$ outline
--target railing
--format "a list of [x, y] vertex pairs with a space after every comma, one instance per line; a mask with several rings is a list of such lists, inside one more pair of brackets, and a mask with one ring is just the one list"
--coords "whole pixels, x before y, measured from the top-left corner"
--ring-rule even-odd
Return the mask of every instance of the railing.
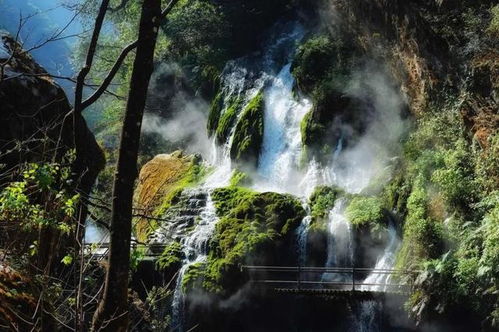
[[[100, 261], [106, 258], [109, 252], [110, 243], [86, 243], [84, 246], [84, 251], [86, 255], [92, 259]], [[166, 244], [140, 244], [132, 242], [130, 246], [130, 251], [135, 250], [142, 249], [145, 257], [153, 257], [151, 258], [159, 257], [163, 252], [166, 247]]]
[[[307, 267], [295, 266], [291, 267], [279, 266], [243, 266], [242, 269], [249, 274], [250, 282], [258, 286], [284, 291], [298, 291], [333, 292], [385, 292], [408, 293], [412, 287], [412, 283], [416, 275], [417, 271], [412, 271], [392, 269], [382, 269], [347, 267]], [[381, 282], [365, 282], [369, 275], [386, 276]]]

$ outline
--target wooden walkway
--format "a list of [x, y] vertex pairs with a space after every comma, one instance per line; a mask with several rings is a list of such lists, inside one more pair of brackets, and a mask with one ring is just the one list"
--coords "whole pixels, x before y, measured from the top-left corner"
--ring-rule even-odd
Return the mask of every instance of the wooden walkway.
[[[338, 267], [305, 267], [295, 266], [291, 267], [279, 266], [244, 266], [241, 268], [249, 274], [251, 283], [258, 287], [271, 290], [282, 293], [323, 294], [348, 293], [364, 293], [364, 295], [374, 295], [377, 293], [385, 293], [406, 294], [410, 292], [415, 275], [418, 271], [410, 271], [391, 269], [379, 269], [350, 267], [346, 268]], [[371, 275], [379, 276], [378, 282], [366, 282], [367, 277]]]

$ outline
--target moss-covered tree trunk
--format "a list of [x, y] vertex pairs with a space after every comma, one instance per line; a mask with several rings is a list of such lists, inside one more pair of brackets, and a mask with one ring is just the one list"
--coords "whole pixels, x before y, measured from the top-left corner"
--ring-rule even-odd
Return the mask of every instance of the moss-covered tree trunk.
[[110, 251], [103, 297], [93, 319], [93, 330], [114, 331], [126, 331], [129, 323], [128, 304], [128, 278], [129, 272], [133, 190], [137, 174], [136, 168], [141, 127], [149, 82], [153, 69], [153, 58], [161, 12], [161, 0], [144, 0], [142, 6], [137, 49], [133, 66], [125, 116], [122, 132], [118, 160], [113, 190], [111, 228], [110, 239]]

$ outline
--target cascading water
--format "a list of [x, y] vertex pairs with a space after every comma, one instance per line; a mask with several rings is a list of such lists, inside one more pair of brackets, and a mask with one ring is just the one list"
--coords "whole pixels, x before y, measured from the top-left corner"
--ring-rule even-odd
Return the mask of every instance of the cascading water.
[[215, 225], [218, 220], [215, 207], [210, 194], [208, 194], [206, 205], [199, 216], [199, 221], [192, 232], [188, 236], [183, 238], [182, 244], [185, 257], [182, 267], [178, 274], [172, 304], [172, 325], [174, 330], [179, 331], [183, 331], [183, 316], [185, 299], [182, 288], [183, 277], [188, 268], [192, 265], [198, 263], [202, 263], [206, 260], [208, 251], [208, 243], [215, 229]]
[[312, 218], [310, 215], [310, 207], [304, 201], [303, 206], [307, 214], [302, 220], [300, 225], [296, 231], [297, 246], [298, 260], [299, 266], [306, 266], [307, 258], [307, 241], [309, 226]]
[[368, 300], [366, 301], [362, 301], [359, 306], [355, 311], [349, 331], [350, 332], [377, 332], [381, 331], [379, 319], [380, 315], [381, 307], [380, 303], [373, 300]]
[[[347, 199], [345, 198], [339, 198], [336, 202], [328, 217], [328, 227], [327, 256], [326, 267], [350, 267], [353, 263], [353, 244], [351, 224], [344, 215], [344, 211], [346, 207]], [[327, 281], [338, 280], [344, 280], [350, 278], [350, 276], [326, 273], [322, 277], [322, 279]]]
[[[385, 249], [383, 255], [378, 259], [376, 264], [374, 268], [376, 270], [385, 270], [392, 269], [395, 262], [396, 254], [397, 250], [399, 246], [400, 242], [396, 228], [391, 221], [387, 230], [389, 238], [388, 244]], [[373, 272], [365, 279], [363, 283], [368, 285], [362, 286], [361, 290], [382, 291], [387, 291], [390, 286], [389, 286], [391, 275]]]
[[265, 122], [262, 150], [259, 161], [258, 172], [262, 179], [256, 184], [255, 189], [263, 191], [292, 192], [297, 194], [297, 188], [293, 184], [292, 180], [297, 171], [301, 150], [301, 146], [300, 123], [306, 113], [310, 110], [311, 104], [307, 99], [296, 101], [293, 97], [292, 91], [294, 80], [290, 70], [292, 64], [286, 64], [281, 70], [277, 76], [270, 81], [270, 87], [265, 90], [265, 109], [264, 124]]

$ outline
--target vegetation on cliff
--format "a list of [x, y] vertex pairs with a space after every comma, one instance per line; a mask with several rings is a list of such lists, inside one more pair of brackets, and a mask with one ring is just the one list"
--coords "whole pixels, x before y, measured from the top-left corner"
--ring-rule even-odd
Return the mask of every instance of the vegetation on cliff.
[[293, 240], [294, 231], [298, 226], [305, 213], [298, 200], [289, 195], [273, 193], [259, 193], [240, 187], [217, 188], [212, 194], [220, 219], [216, 226], [215, 233], [212, 239], [207, 262], [192, 269], [193, 276], [189, 275], [185, 284], [186, 287], [196, 280], [202, 283], [203, 288], [210, 292], [220, 293], [228, 295], [244, 283], [244, 279], [240, 267], [245, 264], [283, 264], [294, 259], [292, 258], [283, 258], [280, 253], [284, 253]]
[[245, 107], [236, 125], [230, 153], [232, 159], [238, 164], [252, 164], [256, 167], [258, 163], [258, 158], [263, 140], [264, 128], [264, 104], [263, 93], [259, 92]]

